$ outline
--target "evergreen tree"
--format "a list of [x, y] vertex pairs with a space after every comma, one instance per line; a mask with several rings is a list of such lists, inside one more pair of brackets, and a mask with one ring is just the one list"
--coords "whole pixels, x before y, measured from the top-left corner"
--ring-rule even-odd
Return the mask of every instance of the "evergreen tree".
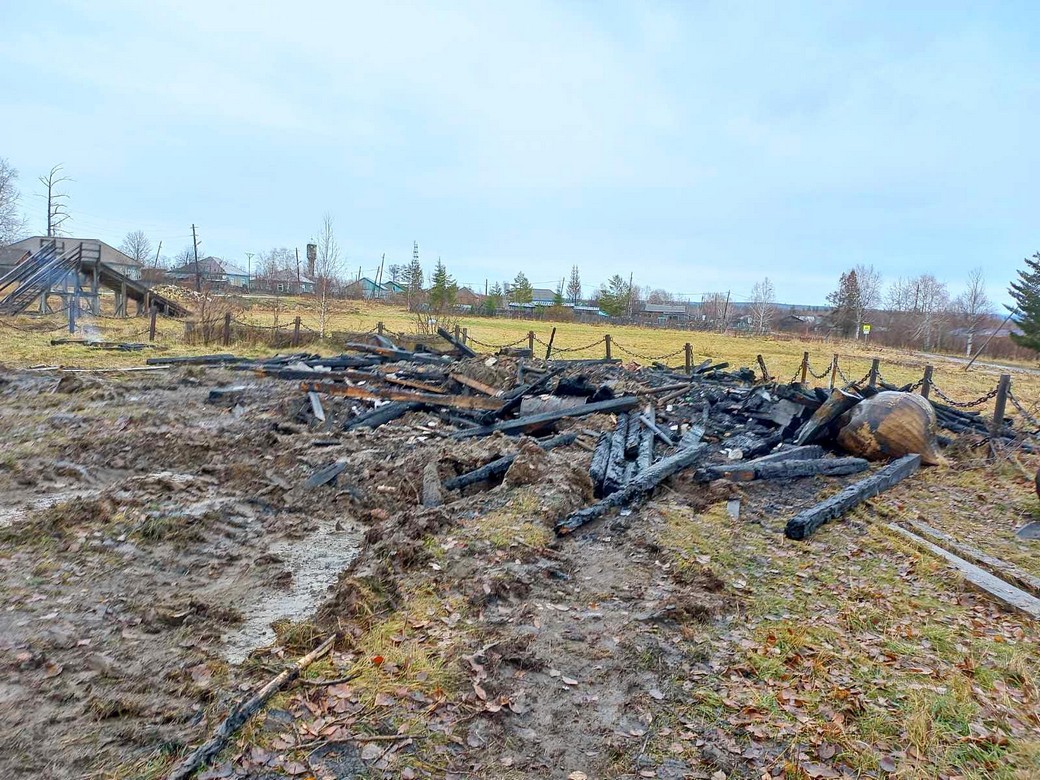
[[578, 305], [581, 299], [582, 289], [578, 267], [574, 264], [571, 271], [569, 281], [566, 288], [567, 298], [574, 306]]
[[1014, 307], [1008, 307], [1013, 313], [1012, 320], [1022, 332], [1018, 334], [1011, 334], [1010, 338], [1015, 344], [1040, 352], [1040, 251], [1031, 257], [1025, 259], [1027, 269], [1018, 271], [1019, 279], [1011, 283], [1009, 292], [1015, 303]]
[[857, 327], [859, 314], [862, 310], [861, 297], [856, 271], [853, 269], [841, 275], [838, 289], [827, 296], [827, 300], [834, 308], [830, 315], [831, 324], [845, 337], [853, 336]]
[[608, 280], [605, 286], [600, 287], [597, 297], [598, 305], [605, 313], [613, 317], [623, 316], [628, 308], [630, 293], [628, 283], [619, 275], [615, 275]]
[[514, 279], [511, 291], [511, 295], [513, 302], [522, 304], [532, 302], [533, 298], [533, 286], [523, 272], [519, 272]]
[[553, 301], [553, 306], [560, 307], [564, 306], [564, 280], [561, 280], [556, 289]]
[[485, 312], [489, 315], [494, 315], [501, 306], [502, 302], [502, 288], [497, 282], [490, 290], [483, 303]]
[[443, 263], [439, 257], [431, 280], [431, 286], [429, 294], [429, 300], [431, 311], [445, 311], [454, 306], [458, 289], [458, 285], [453, 278], [449, 275]]
[[422, 292], [424, 280], [424, 274], [419, 259], [419, 255], [417, 241], [413, 245], [413, 256], [409, 265], [404, 267], [401, 273], [400, 283], [404, 285], [407, 289], [409, 298]]

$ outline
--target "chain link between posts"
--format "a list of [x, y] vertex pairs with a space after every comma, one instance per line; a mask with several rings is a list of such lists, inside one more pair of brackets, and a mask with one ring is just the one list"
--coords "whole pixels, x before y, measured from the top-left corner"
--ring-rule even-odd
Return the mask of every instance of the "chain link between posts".
[[601, 338], [589, 344], [578, 347], [572, 347], [568, 348], [553, 346], [552, 353], [571, 353], [583, 351], [591, 349], [604, 342], [606, 338]]
[[471, 335], [467, 335], [467, 343], [471, 343], [491, 349], [503, 349], [518, 346], [527, 342], [529, 337], [524, 336], [513, 342], [505, 344], [496, 344], [485, 342], [475, 338]]
[[[1040, 420], [1030, 412], [1026, 410], [1022, 404], [1009, 388], [1008, 393], [1008, 398], [1011, 402], [1013, 406], [1021, 415], [1024, 420], [1030, 425], [1036, 428], [1040, 428]], [[1034, 408], [1035, 411], [1040, 404], [1036, 404]]]
[[621, 345], [619, 342], [612, 340], [612, 348], [616, 348], [621, 352], [641, 360], [652, 361], [660, 361], [675, 357], [685, 352], [685, 346], [675, 351], [657, 356], [652, 356], [638, 353]]
[[832, 360], [821, 373], [816, 373], [812, 367], [811, 362], [806, 361], [806, 367], [809, 374], [816, 379], [823, 379], [827, 377], [834, 368], [834, 360]]
[[[936, 385], [932, 384], [931, 389], [935, 394], [950, 406], [963, 409], [976, 407], [982, 405], [996, 397], [999, 388], [995, 388], [982, 396], [972, 401], [964, 402], [957, 401], [947, 395]], [[919, 386], [923, 384], [922, 380], [915, 386]]]

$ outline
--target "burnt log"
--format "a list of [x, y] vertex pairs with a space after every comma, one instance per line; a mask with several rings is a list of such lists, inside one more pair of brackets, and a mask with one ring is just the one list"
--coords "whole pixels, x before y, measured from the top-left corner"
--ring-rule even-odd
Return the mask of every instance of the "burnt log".
[[346, 463], [341, 461], [336, 461], [320, 469], [310, 476], [304, 483], [304, 487], [309, 488], [315, 488], [335, 481], [340, 474], [346, 469]]
[[451, 333], [442, 327], [437, 327], [437, 334], [442, 338], [449, 342], [458, 352], [462, 357], [471, 358], [477, 357], [477, 353], [474, 350], [455, 338]]
[[704, 469], [697, 476], [706, 481], [717, 479], [727, 479], [731, 481], [744, 482], [759, 480], [782, 480], [816, 476], [839, 476], [860, 473], [869, 469], [869, 462], [861, 458], [844, 457], [818, 460], [787, 460], [775, 462], [738, 464], [731, 466], [716, 466]]
[[849, 486], [837, 494], [816, 505], [797, 514], [788, 521], [784, 533], [789, 539], [800, 540], [806, 539], [821, 526], [830, 520], [839, 517], [862, 502], [890, 488], [915, 473], [919, 469], [921, 461], [920, 455], [910, 454], [896, 460], [868, 477]]
[[481, 397], [400, 391], [389, 389], [351, 385], [303, 383], [303, 390], [320, 392], [367, 400], [384, 400], [422, 403], [427, 405], [462, 409], [497, 410], [501, 408], [501, 402], [496, 399]]
[[643, 499], [667, 478], [684, 469], [697, 464], [708, 454], [707, 445], [701, 444], [678, 452], [661, 460], [645, 471], [638, 474], [628, 485], [593, 504], [580, 510], [575, 511], [555, 524], [555, 530], [558, 535], [566, 535], [588, 523], [601, 517], [612, 509], [627, 506]]
[[616, 426], [611, 438], [611, 446], [609, 459], [602, 490], [603, 495], [609, 495], [624, 486], [625, 480], [626, 445], [629, 426], [629, 414], [618, 414]]
[[610, 457], [612, 434], [605, 432], [600, 434], [593, 456], [590, 468], [590, 476], [592, 480], [596, 497], [603, 497], [603, 485]]
[[346, 431], [364, 427], [376, 428], [386, 423], [399, 418], [412, 411], [420, 409], [424, 406], [419, 403], [396, 402], [384, 405], [348, 420], [342, 427]]
[[640, 425], [640, 418], [634, 415], [630, 415], [626, 434], [625, 447], [625, 457], [628, 459], [634, 459], [638, 452], [643, 426]]
[[828, 398], [798, 432], [794, 442], [798, 445], [809, 444], [823, 437], [831, 425], [835, 421], [843, 414], [851, 409], [863, 400], [862, 396], [856, 393], [835, 389]]
[[636, 396], [624, 396], [614, 399], [592, 403], [588, 403], [569, 409], [559, 410], [507, 420], [491, 425], [455, 433], [455, 438], [464, 438], [489, 435], [500, 431], [508, 434], [517, 435], [525, 432], [530, 433], [562, 419], [575, 418], [598, 413], [616, 413], [630, 410], [638, 404], [639, 400]]
[[[636, 461], [637, 467], [637, 473], [641, 473], [650, 468], [653, 462], [655, 433], [647, 424], [640, 427], [641, 435]], [[654, 413], [652, 405], [647, 409], [645, 414], [652, 417]]]
[[671, 436], [658, 426], [649, 414], [645, 413], [638, 418], [646, 428], [650, 430], [652, 434], [658, 436], [664, 444], [668, 447], [674, 446], [674, 441]]
[[[445, 490], [455, 490], [492, 479], [505, 474], [516, 458], [517, 454], [510, 454], [492, 461], [479, 468], [465, 473], [445, 481], [443, 485]], [[573, 443], [578, 435], [572, 431], [555, 437], [537, 442], [540, 447], [547, 451]]]

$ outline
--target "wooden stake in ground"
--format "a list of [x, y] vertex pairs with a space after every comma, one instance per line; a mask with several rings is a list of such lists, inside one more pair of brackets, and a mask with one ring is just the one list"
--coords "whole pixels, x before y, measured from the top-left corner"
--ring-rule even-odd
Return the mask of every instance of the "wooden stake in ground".
[[324, 640], [316, 649], [301, 658], [274, 678], [247, 700], [234, 708], [215, 731], [213, 737], [184, 758], [167, 776], [167, 780], [186, 780], [218, 754], [226, 745], [230, 739], [272, 696], [294, 680], [315, 661], [329, 652], [335, 641], [335, 634]]

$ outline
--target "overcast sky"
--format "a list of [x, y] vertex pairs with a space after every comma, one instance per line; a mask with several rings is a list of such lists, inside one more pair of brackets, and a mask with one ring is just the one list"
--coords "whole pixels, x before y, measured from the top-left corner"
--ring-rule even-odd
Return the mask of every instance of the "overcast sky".
[[143, 229], [171, 255], [190, 245], [190, 224], [198, 224], [204, 252], [246, 265], [245, 253], [304, 246], [330, 211], [350, 270], [373, 274], [384, 251], [389, 262], [407, 262], [415, 239], [427, 268], [440, 256], [463, 284], [507, 280], [523, 269], [537, 286], [551, 287], [577, 263], [587, 290], [615, 273], [681, 294], [730, 289], [737, 300], [747, 297], [755, 281], [769, 275], [781, 301], [818, 304], [852, 263], [873, 263], [887, 279], [931, 272], [959, 291], [970, 268], [985, 266], [991, 294], [998, 299], [1024, 257], [1038, 250], [1040, 86], [1040, 8], [1036, 3], [882, 2], [493, 2], [385, 3], [0, 0], [0, 154], [16, 167], [34, 232], [45, 225], [36, 177], [59, 162], [71, 176], [68, 232], [118, 243], [128, 230]]

